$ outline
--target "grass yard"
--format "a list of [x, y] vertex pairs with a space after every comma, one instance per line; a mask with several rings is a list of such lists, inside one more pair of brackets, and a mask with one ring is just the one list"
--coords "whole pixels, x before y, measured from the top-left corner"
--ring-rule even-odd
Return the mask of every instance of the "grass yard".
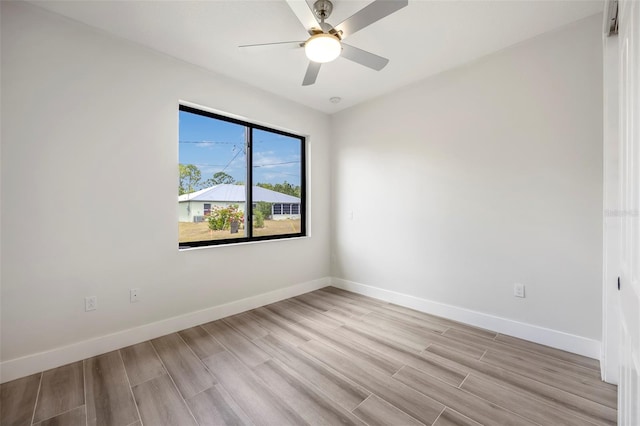
[[[236, 238], [240, 238], [244, 236], [244, 229], [242, 226], [237, 234], [231, 234], [229, 230], [221, 231], [211, 231], [208, 227], [208, 222], [202, 222], [196, 223], [192, 222], [178, 222], [179, 226], [179, 242], [187, 242]], [[264, 236], [297, 233], [301, 232], [301, 220], [282, 220], [278, 221], [268, 220], [264, 220], [264, 228], [254, 228], [254, 236]]]

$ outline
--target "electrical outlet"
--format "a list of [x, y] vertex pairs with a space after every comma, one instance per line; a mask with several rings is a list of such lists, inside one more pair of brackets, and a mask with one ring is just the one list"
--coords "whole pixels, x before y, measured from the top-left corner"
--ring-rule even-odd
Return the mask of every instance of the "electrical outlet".
[[140, 290], [139, 288], [133, 288], [131, 289], [130, 290], [130, 303], [134, 303], [139, 302]]
[[96, 310], [97, 308], [97, 296], [87, 296], [89, 297], [85, 297], [85, 311], [89, 311]]
[[514, 286], [514, 295], [515, 297], [524, 298], [525, 296], [525, 288], [524, 284], [519, 283], [515, 283]]

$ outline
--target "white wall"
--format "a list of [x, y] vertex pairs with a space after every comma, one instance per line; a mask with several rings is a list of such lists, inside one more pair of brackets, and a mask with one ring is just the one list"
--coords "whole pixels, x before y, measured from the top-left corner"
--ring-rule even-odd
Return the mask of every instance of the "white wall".
[[[105, 34], [21, 2], [2, 2], [2, 189], [2, 354], [2, 362], [282, 288], [329, 276], [329, 161], [328, 116]], [[311, 238], [178, 252], [177, 227], [178, 100], [185, 100], [311, 136], [308, 140], [310, 226]], [[84, 296], [98, 295], [98, 310], [84, 313]], [[141, 303], [130, 304], [128, 300], [130, 287], [141, 287]]]
[[[333, 117], [332, 172], [332, 193], [334, 208], [332, 264], [334, 277], [599, 341], [601, 337], [602, 217], [602, 65], [601, 16], [595, 16], [534, 39], [343, 112]], [[526, 284], [526, 299], [513, 298], [513, 283]]]
[[183, 202], [178, 202], [178, 222], [193, 222], [194, 216], [204, 216], [204, 204], [209, 204], [212, 209], [216, 207], [227, 207], [230, 205], [237, 205], [239, 211], [244, 212], [245, 210], [245, 202], [238, 202], [232, 203], [220, 201], [188, 201]]

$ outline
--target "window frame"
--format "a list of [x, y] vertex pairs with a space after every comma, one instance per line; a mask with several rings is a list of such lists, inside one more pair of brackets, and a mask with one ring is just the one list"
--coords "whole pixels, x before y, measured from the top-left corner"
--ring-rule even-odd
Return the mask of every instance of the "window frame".
[[[247, 129], [245, 141], [246, 153], [245, 207], [245, 230], [246, 236], [235, 238], [212, 240], [206, 240], [182, 243], [178, 240], [178, 250], [184, 250], [212, 246], [231, 245], [241, 243], [298, 238], [307, 236], [307, 226], [306, 155], [306, 137], [301, 135], [281, 130], [212, 112], [207, 110], [180, 103], [178, 110], [243, 126]], [[299, 213], [301, 222], [299, 233], [292, 233], [275, 235], [253, 236], [253, 220], [254, 204], [252, 190], [254, 185], [253, 178], [253, 130], [260, 130], [300, 140], [300, 196]]]

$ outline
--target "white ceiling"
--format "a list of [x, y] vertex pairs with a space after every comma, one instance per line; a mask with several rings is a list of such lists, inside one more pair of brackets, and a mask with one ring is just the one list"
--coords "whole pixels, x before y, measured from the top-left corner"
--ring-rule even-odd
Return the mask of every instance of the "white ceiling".
[[[349, 37], [347, 43], [391, 59], [383, 71], [377, 72], [342, 58], [328, 64], [323, 65], [315, 85], [302, 88], [301, 83], [308, 64], [303, 49], [239, 49], [238, 45], [281, 41], [304, 40], [309, 36], [285, 0], [223, 1], [89, 1], [32, 1], [39, 6], [172, 56], [247, 83], [324, 112], [333, 113], [426, 77], [471, 61], [540, 34], [602, 11], [602, 0], [467, 1], [450, 0], [446, 1], [410, 0], [408, 6]], [[335, 26], [372, 1], [334, 0], [334, 11], [329, 22]], [[336, 95], [343, 101], [335, 105], [328, 100]]]

